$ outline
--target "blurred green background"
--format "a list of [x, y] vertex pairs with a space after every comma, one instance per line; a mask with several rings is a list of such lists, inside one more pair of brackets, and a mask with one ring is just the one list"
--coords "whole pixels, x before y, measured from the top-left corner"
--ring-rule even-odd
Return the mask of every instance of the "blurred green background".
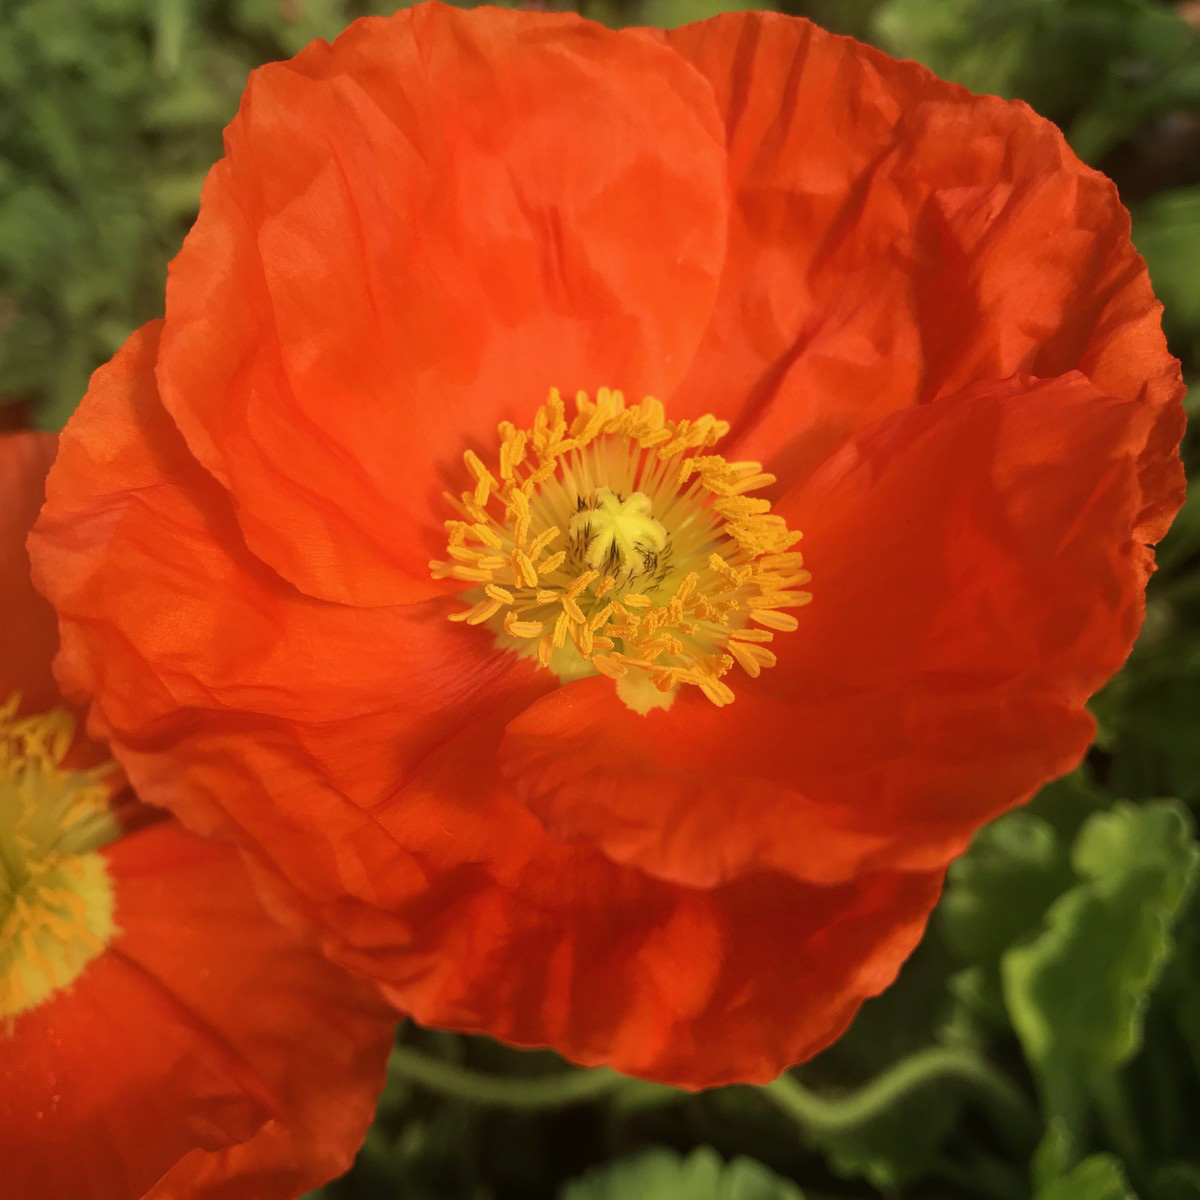
[[[600, 1072], [575, 1071], [549, 1054], [519, 1053], [486, 1041], [402, 1027], [377, 1119], [353, 1172], [316, 1195], [341, 1200], [824, 1200], [836, 1198], [1043, 1200], [1200, 1200], [1200, 930], [1197, 919], [1195, 814], [1200, 797], [1200, 505], [1190, 500], [1161, 549], [1144, 632], [1126, 669], [1093, 703], [1101, 734], [1083, 769], [985, 830], [955, 868], [926, 940], [891, 991], [866, 1006], [842, 1042], [767, 1089], [725, 1088], [694, 1096]], [[111, 355], [132, 328], [161, 311], [165, 266], [194, 216], [201, 184], [251, 68], [393, 4], [340, 0], [0, 0], [0, 426], [61, 426], [82, 393], [90, 370]], [[1116, 178], [1165, 309], [1166, 331], [1189, 379], [1200, 379], [1200, 0], [798, 0], [786, 9], [922, 62], [976, 90], [1021, 97], [1062, 126], [1080, 156]], [[705, 0], [581, 0], [581, 12], [610, 24], [677, 25], [721, 10]], [[1198, 460], [1195, 434], [1184, 445], [1190, 470]]]

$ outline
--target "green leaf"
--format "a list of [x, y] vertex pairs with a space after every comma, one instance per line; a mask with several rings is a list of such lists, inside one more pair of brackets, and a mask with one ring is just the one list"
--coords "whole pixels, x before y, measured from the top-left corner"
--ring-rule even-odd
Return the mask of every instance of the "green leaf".
[[949, 868], [945, 893], [935, 915], [935, 927], [961, 967], [948, 983], [955, 1000], [954, 1027], [961, 1034], [981, 1045], [1008, 1033], [1009, 1023], [1002, 996], [999, 960], [1010, 946], [1041, 926], [1046, 909], [1074, 881], [1069, 864], [1067, 829], [1072, 832], [1095, 807], [1097, 794], [1076, 774], [1043, 790], [1033, 806], [1002, 817], [977, 833], [967, 853]]
[[697, 21], [710, 18], [724, 12], [749, 10], [756, 7], [754, 0], [643, 0], [638, 20], [648, 25], [664, 28], [674, 28]]
[[1038, 934], [1005, 952], [1001, 966], [1006, 1007], [1042, 1093], [1046, 1116], [1078, 1131], [1095, 1088], [1131, 1058], [1141, 1044], [1144, 1007], [1172, 951], [1171, 927], [1187, 893], [1200, 851], [1192, 840], [1189, 816], [1176, 801], [1159, 801], [1138, 807], [1122, 802], [1088, 820], [1072, 848], [1072, 865], [1078, 881], [1052, 905]]
[[1134, 215], [1134, 239], [1137, 248], [1146, 260], [1156, 292], [1164, 305], [1164, 324], [1173, 342], [1200, 350], [1200, 289], [1195, 285], [1200, 273], [1200, 187], [1190, 187], [1160, 194], [1137, 210]]
[[952, 952], [964, 963], [996, 962], [1012, 943], [1039, 924], [1047, 907], [1071, 882], [1067, 851], [1053, 826], [1046, 820], [1027, 811], [1017, 811], [1002, 817], [979, 832], [966, 855], [953, 864], [949, 871], [946, 892], [939, 910], [940, 928]]
[[[1091, 704], [1103, 730], [1105, 750], [1111, 755], [1110, 786], [1131, 799], [1172, 793], [1186, 801], [1200, 799], [1200, 739], [1195, 734], [1200, 725], [1200, 636], [1190, 615], [1173, 601], [1186, 601], [1185, 590], [1198, 592], [1193, 604], [1200, 617], [1200, 573], [1193, 568], [1164, 581], [1170, 602], [1163, 600], [1164, 588], [1149, 605], [1143, 634], [1127, 666]], [[1186, 526], [1177, 530], [1182, 539], [1187, 535]]]
[[1108, 1155], [1094, 1155], [1081, 1162], [1066, 1175], [1036, 1192], [1033, 1200], [1137, 1200], [1128, 1185], [1120, 1161]]
[[1152, 0], [990, 0], [889, 0], [878, 12], [875, 25], [879, 38], [891, 52], [921, 60], [940, 74], [979, 92], [1021, 97], [1046, 116], [1069, 124], [1068, 137], [1082, 157], [1092, 162], [1128, 138], [1156, 115], [1192, 106], [1200, 95], [1200, 69], [1197, 65], [1197, 34], [1179, 14]]
[[1163, 988], [1167, 1005], [1174, 1017], [1173, 1024], [1184, 1045], [1185, 1073], [1195, 1080], [1200, 1080], [1200, 966], [1200, 895], [1194, 892], [1181, 919], [1177, 937], [1177, 954], [1169, 965]]
[[897, 1104], [861, 1127], [817, 1138], [833, 1173], [845, 1178], [863, 1178], [881, 1192], [893, 1192], [926, 1175], [938, 1158], [939, 1147], [949, 1137], [959, 1118], [961, 1098], [953, 1089], [940, 1093], [929, 1088], [921, 1098], [921, 1104]]
[[1146, 1200], [1200, 1200], [1200, 1164], [1182, 1161], [1166, 1163], [1156, 1170], [1146, 1192]]
[[726, 1164], [712, 1148], [704, 1147], [684, 1158], [665, 1150], [656, 1149], [633, 1158], [590, 1171], [580, 1179], [566, 1185], [559, 1193], [559, 1200], [723, 1200], [803, 1200], [803, 1194], [790, 1182], [776, 1175], [760, 1164], [747, 1158], [737, 1158]]
[[[957, 1012], [955, 998], [947, 989], [954, 962], [936, 938], [927, 938], [905, 964], [894, 986], [863, 1004], [846, 1034], [803, 1069], [804, 1084], [829, 1095], [851, 1094], [877, 1078], [881, 1072], [942, 1041]], [[940, 1155], [940, 1148], [958, 1119], [964, 1097], [958, 1088], [935, 1085], [920, 1090], [920, 1104], [906, 1099], [892, 1104], [873, 1118], [845, 1129], [809, 1131], [809, 1137], [825, 1154], [833, 1171], [844, 1178], [863, 1178], [882, 1191], [897, 1189], [924, 1175]]]
[[1041, 789], [1030, 803], [1023, 810], [1047, 822], [1066, 845], [1072, 843], [1083, 824], [1094, 814], [1110, 807], [1119, 798], [1116, 794], [1097, 785], [1085, 769], [1080, 768], [1070, 774], [1052, 782]]
[[935, 5], [925, 0], [891, 0], [877, 12], [874, 24], [878, 39], [891, 53], [920, 60], [945, 78], [951, 78], [977, 91], [1008, 94], [1027, 50], [1028, 36], [1010, 12], [1004, 12], [999, 20], [982, 12], [978, 0], [943, 0]]

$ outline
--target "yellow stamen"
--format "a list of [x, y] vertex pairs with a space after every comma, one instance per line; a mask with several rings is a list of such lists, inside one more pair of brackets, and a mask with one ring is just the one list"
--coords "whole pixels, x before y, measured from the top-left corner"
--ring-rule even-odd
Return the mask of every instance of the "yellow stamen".
[[801, 539], [756, 491], [776, 481], [757, 461], [730, 462], [710, 451], [729, 427], [711, 415], [671, 422], [653, 397], [628, 406], [621, 393], [602, 388], [593, 400], [580, 392], [571, 421], [561, 394], [553, 389], [527, 430], [501, 423], [498, 463], [494, 473], [470, 450], [463, 455], [471, 489], [447, 498], [457, 514], [447, 522], [447, 559], [430, 564], [435, 577], [461, 580], [467, 607], [450, 619], [488, 625], [504, 644], [566, 678], [598, 673], [617, 680], [618, 695], [637, 712], [668, 706], [679, 685], [693, 685], [718, 706], [735, 698], [725, 677], [736, 663], [752, 678], [777, 661], [765, 644], [799, 624], [790, 611], [810, 601], [802, 557], [793, 547]]
[[105, 858], [97, 851], [119, 832], [108, 806], [108, 791], [101, 780], [112, 768], [70, 772], [61, 766], [73, 741], [74, 723], [68, 712], [58, 710], [36, 717], [17, 717], [18, 697], [13, 696], [0, 706], [0, 1020], [0, 1036], [16, 1015], [33, 1008], [72, 983], [115, 937], [113, 892]]

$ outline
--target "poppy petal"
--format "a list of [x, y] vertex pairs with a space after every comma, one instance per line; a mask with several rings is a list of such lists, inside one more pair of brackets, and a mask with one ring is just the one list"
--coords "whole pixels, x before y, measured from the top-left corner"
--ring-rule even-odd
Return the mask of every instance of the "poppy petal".
[[23, 432], [0, 436], [0, 608], [6, 630], [4, 652], [0, 659], [0, 704], [15, 692], [22, 696], [22, 708], [28, 711], [46, 711], [58, 701], [58, 692], [50, 668], [58, 641], [54, 611], [32, 586], [25, 540], [44, 499], [44, 480], [55, 455], [58, 439], [49, 433]]
[[[554, 841], [508, 790], [494, 764], [503, 721], [467, 723], [440, 744], [429, 744], [417, 770], [364, 810], [364, 781], [386, 766], [394, 728], [384, 716], [313, 726], [193, 708], [128, 731], [110, 727], [99, 704], [93, 710], [97, 731], [111, 733], [135, 787], [207, 832], [237, 840], [278, 905], [319, 931], [325, 951], [338, 962], [377, 978], [397, 1005], [428, 1024], [490, 1033], [525, 1045], [552, 1045], [580, 1063], [601, 1063], [689, 1086], [772, 1077], [787, 1064], [814, 1053], [839, 1033], [863, 999], [886, 986], [916, 941], [939, 889], [940, 873], [878, 872], [826, 890], [777, 873], [747, 876], [709, 894], [656, 880], [590, 850]], [[793, 948], [789, 970], [753, 973], [754, 956], [768, 952], [767, 943]]]
[[[54, 500], [30, 542], [38, 547], [37, 578], [57, 607], [61, 621], [60, 680], [68, 694], [101, 691], [109, 723], [130, 730], [184, 707], [276, 715], [316, 726], [351, 721], [388, 730], [376, 779], [384, 793], [424, 751], [464, 721], [505, 720], [502, 697], [511, 692], [527, 699], [553, 686], [554, 679], [511, 654], [497, 653], [488, 634], [449, 623], [453, 602], [442, 598], [411, 606], [362, 609], [316, 601], [300, 593], [244, 549], [227, 494], [196, 463], [157, 397], [153, 371], [161, 322], [155, 322], [133, 335], [111, 363], [100, 369], [61, 440], [61, 465], [47, 485]], [[99, 643], [92, 635], [100, 622], [110, 633]]]
[[[1140, 619], [1150, 537], [1178, 503], [1178, 388], [1118, 205], [1024, 109], [966, 94], [781, 17], [717, 19], [732, 52], [695, 35], [695, 71], [662, 34], [604, 32], [572, 18], [422, 6], [258, 74], [208, 187], [200, 223], [173, 269], [161, 357], [150, 329], [99, 375], [64, 439], [32, 550], [39, 579], [63, 615], [62, 680], [91, 701], [93, 728], [111, 735], [135, 785], [197, 829], [236, 841], [280, 913], [315, 927], [329, 956], [382, 982], [393, 1001], [426, 1023], [480, 1031], [687, 1085], [766, 1078], [834, 1038], [864, 997], [885, 986], [919, 935], [947, 862], [978, 824], [1075, 762], [1092, 730], [1083, 702], [1124, 657]], [[779, 514], [805, 533], [814, 600], [767, 669], [722, 712], [691, 695], [642, 719], [621, 706], [608, 679], [568, 684], [495, 647], [484, 628], [451, 627], [444, 589], [425, 574], [462, 449], [488, 450], [500, 417], [522, 424], [546, 386], [657, 390], [673, 418], [702, 410], [735, 420], [734, 448], [775, 468]]]
[[318, 41], [293, 60], [255, 71], [241, 111], [226, 133], [227, 154], [207, 180], [198, 221], [171, 267], [159, 377], [164, 399], [198, 458], [231, 490], [249, 546], [305, 593], [368, 606], [419, 600], [446, 590], [430, 579], [427, 563], [444, 548], [442, 491], [455, 486], [464, 449], [487, 452], [504, 417], [523, 424], [551, 387], [666, 392], [684, 371], [707, 320], [724, 251], [726, 212], [724, 146], [709, 88], [680, 58], [637, 31], [617, 33], [571, 16], [427, 6], [388, 19], [356, 22], [332, 47]]
[[[408, 906], [414, 937], [405, 961], [374, 963], [396, 1004], [425, 1023], [487, 1033], [521, 1045], [548, 1045], [583, 1064], [607, 1063], [625, 1071], [690, 1087], [772, 1079], [785, 1066], [814, 1054], [840, 1034], [863, 999], [885, 988], [917, 941], [940, 888], [940, 874], [885, 872], [830, 889], [812, 887], [781, 874], [761, 872], [710, 891], [674, 886], [612, 862], [594, 851], [548, 838], [496, 778], [477, 784], [465, 762], [468, 753], [491, 750], [468, 735], [438, 753], [418, 780], [379, 816], [401, 841], [425, 829], [416, 853], [428, 872], [428, 889]], [[491, 859], [464, 860], [459, 845], [491, 848]]]
[[669, 710], [639, 716], [625, 708], [602, 679], [580, 680], [541, 699], [509, 724], [499, 757], [508, 780], [555, 836], [591, 844], [663, 878], [704, 886], [768, 865], [817, 882], [830, 882], [883, 866], [932, 869], [961, 851], [976, 827], [1075, 765], [1094, 732], [1083, 703], [1124, 661], [1140, 623], [1149, 554], [1133, 535], [1141, 501], [1136, 466], [1152, 420], [1143, 405], [1099, 396], [1082, 375], [1055, 381], [1014, 381], [895, 414], [870, 429], [776, 505], [793, 527], [803, 527], [814, 598], [794, 632], [775, 639], [779, 665], [737, 689], [735, 704], [721, 709], [683, 693]]
[[89, 728], [114, 744], [142, 800], [169, 808], [194, 830], [270, 849], [260, 857], [286, 859], [308, 888], [311, 902], [357, 895], [369, 908], [399, 901], [424, 884], [419, 871], [377, 823], [371, 812], [416, 773], [429, 753], [464, 728], [496, 737], [504, 722], [557, 681], [512, 654], [497, 653], [489, 634], [449, 623], [447, 601], [364, 610], [317, 601], [299, 593], [243, 548], [227, 495], [191, 457], [158, 399], [153, 373], [160, 323], [135, 333], [111, 363], [97, 372], [88, 393], [63, 435], [59, 468], [48, 481], [51, 502], [31, 540], [37, 551], [36, 574], [61, 616], [60, 678], [67, 692], [93, 696]]
[[887, 413], [1020, 372], [1050, 378], [1079, 369], [1104, 393], [1143, 403], [1157, 422], [1142, 452], [1139, 537], [1160, 539], [1183, 498], [1183, 475], [1176, 448], [1183, 430], [1180, 366], [1168, 353], [1146, 267], [1131, 245], [1129, 218], [1111, 181], [1080, 163], [1056, 128], [1021, 103], [977, 95], [938, 79], [925, 68], [777, 13], [731, 13], [661, 35], [710, 81], [727, 129], [731, 199], [729, 251], [711, 326], [671, 407], [680, 414], [710, 410], [735, 422], [733, 442], [740, 457], [763, 460], [780, 478], [797, 478], [853, 434]]
[[[431, 1026], [483, 1033], [525, 1046], [552, 1046], [568, 1058], [691, 1087], [773, 1079], [785, 1066], [815, 1054], [842, 1031], [863, 999], [885, 988], [917, 942], [940, 889], [941, 872], [876, 871], [831, 888], [816, 887], [781, 873], [759, 872], [707, 891], [665, 883], [589, 849], [552, 840], [486, 764], [493, 760], [497, 735], [468, 729], [431, 751], [420, 772], [366, 818], [348, 805], [337, 811], [321, 797], [330, 785], [352, 793], [353, 778], [326, 774], [318, 787], [313, 764], [288, 746], [286, 730], [251, 724], [234, 743], [208, 717], [177, 740], [122, 748], [123, 759], [137, 785], [161, 797], [173, 787], [209, 798], [238, 794], [244, 803], [226, 811], [227, 831], [253, 856], [261, 882], [297, 919], [314, 924], [327, 954], [351, 969], [370, 973], [400, 1010]], [[272, 744], [271, 761], [249, 750], [253, 740]]]
[[[372, 987], [350, 979], [264, 913], [234, 849], [198, 839], [171, 822], [160, 822], [120, 840], [104, 850], [114, 887], [119, 936], [68, 990], [16, 1019], [11, 1037], [0, 1037], [0, 1134], [7, 1187], [40, 1200], [122, 1200], [143, 1194], [167, 1171], [154, 1196], [208, 1195], [186, 1189], [247, 1173], [258, 1189], [223, 1194], [285, 1200], [347, 1168], [372, 1116], [394, 1027]], [[269, 1163], [256, 1153], [264, 1129], [288, 1128], [290, 1159]]]

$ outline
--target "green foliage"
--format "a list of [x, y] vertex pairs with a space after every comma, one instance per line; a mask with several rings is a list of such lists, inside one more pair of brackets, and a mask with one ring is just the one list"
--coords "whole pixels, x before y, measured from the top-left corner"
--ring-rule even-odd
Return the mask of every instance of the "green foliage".
[[1096, 1155], [1083, 1161], [1066, 1175], [1056, 1180], [1048, 1186], [1037, 1191], [1034, 1200], [1136, 1200], [1128, 1187], [1121, 1164], [1109, 1155]]
[[1157, 293], [1164, 305], [1164, 322], [1173, 343], [1194, 358], [1200, 357], [1200, 186], [1161, 193], [1135, 211], [1135, 243], [1151, 271]]
[[1018, 811], [1003, 817], [979, 832], [969, 853], [952, 866], [940, 913], [942, 932], [956, 956], [967, 963], [997, 964], [1003, 952], [1028, 930], [1035, 928], [1049, 904], [1061, 893], [1070, 877], [1067, 854], [1059, 835], [1048, 821], [1028, 811]]
[[[955, 998], [947, 990], [947, 979], [953, 967], [952, 959], [935, 939], [926, 940], [903, 970], [903, 986], [894, 987], [865, 1004], [848, 1033], [815, 1063], [801, 1071], [801, 1077], [825, 1094], [868, 1085], [884, 1068], [911, 1063], [916, 1055], [942, 1040], [956, 1016]], [[962, 1114], [963, 1096], [959, 1089], [945, 1086], [945, 1079], [934, 1073], [913, 1091], [913, 1102], [880, 1106], [857, 1121], [808, 1126], [807, 1135], [823, 1152], [833, 1173], [845, 1179], [863, 1179], [882, 1191], [902, 1187], [925, 1175], [939, 1159], [941, 1147]]]
[[1199, 855], [1186, 813], [1176, 802], [1157, 802], [1138, 807], [1123, 803], [1088, 819], [1072, 847], [1071, 864], [1078, 881], [1048, 907], [1042, 928], [1030, 939], [1005, 951], [1001, 965], [1006, 1005], [1040, 1087], [1046, 1116], [1071, 1132], [1082, 1129], [1089, 1099], [1109, 1097], [1116, 1073], [1140, 1048], [1147, 1000], [1171, 953], [1171, 929], [1192, 881]]
[[204, 174], [221, 152], [221, 128], [233, 115], [250, 69], [266, 59], [286, 56], [317, 35], [332, 36], [368, 7], [339, 0], [247, 3], [169, 0], [6, 0], [0, 21], [0, 398], [29, 398], [43, 427], [60, 427], [79, 400], [92, 369], [111, 355], [134, 327], [161, 312], [166, 265], [195, 215]]
[[803, 1194], [795, 1186], [773, 1174], [760, 1164], [744, 1158], [725, 1163], [711, 1150], [701, 1147], [686, 1158], [661, 1150], [650, 1151], [634, 1158], [591, 1171], [581, 1179], [566, 1186], [560, 1193], [560, 1200], [682, 1200], [803, 1200]]
[[936, 71], [977, 91], [1024, 98], [1042, 113], [1063, 124], [1074, 147], [1085, 160], [1096, 162], [1157, 115], [1200, 104], [1200, 35], [1172, 7], [1148, 0], [943, 0], [889, 0], [877, 14], [876, 30], [887, 49], [926, 62]]

